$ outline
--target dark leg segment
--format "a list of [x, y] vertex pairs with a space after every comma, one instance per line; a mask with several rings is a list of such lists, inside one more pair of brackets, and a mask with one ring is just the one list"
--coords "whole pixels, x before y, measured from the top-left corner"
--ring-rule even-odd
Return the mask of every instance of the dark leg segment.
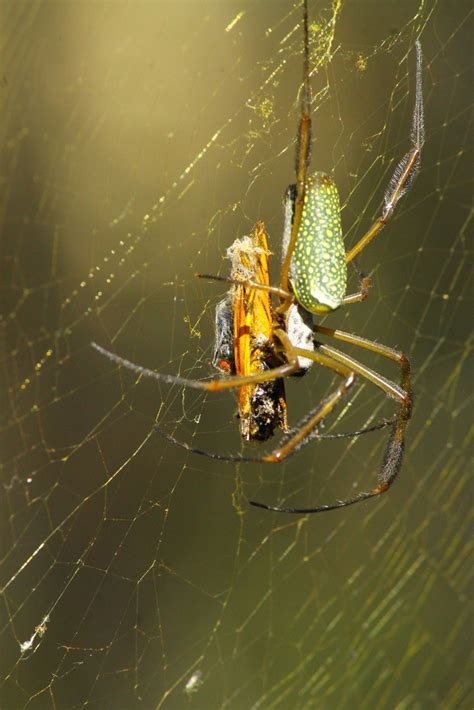
[[421, 159], [421, 152], [425, 139], [422, 88], [422, 60], [421, 43], [416, 41], [416, 79], [415, 102], [412, 120], [412, 125], [410, 138], [411, 148], [397, 165], [384, 196], [384, 205], [381, 215], [370, 228], [346, 255], [346, 263], [350, 262], [377, 236], [392, 217], [397, 204], [410, 187], [414, 180], [419, 170]]
[[[327, 505], [322, 505], [309, 508], [290, 508], [271, 506], [250, 500], [251, 505], [269, 510], [294, 514], [306, 514], [323, 512], [349, 506], [380, 495], [388, 490], [396, 478], [400, 469], [403, 457], [405, 433], [412, 411], [412, 390], [410, 378], [410, 366], [408, 358], [404, 354], [393, 349], [344, 332], [316, 325], [316, 330], [327, 335], [375, 352], [398, 363], [400, 368], [402, 389], [397, 387], [395, 391], [392, 384], [393, 397], [398, 390], [399, 394], [400, 407], [392, 428], [391, 434], [386, 446], [381, 467], [377, 476], [378, 484], [368, 492], [361, 492], [350, 498]], [[377, 374], [367, 368], [367, 373], [362, 372], [358, 369], [359, 363], [333, 349], [320, 345], [320, 349], [334, 357], [342, 356], [339, 361], [357, 366], [354, 370], [358, 372], [390, 394], [386, 387], [388, 380], [378, 381], [373, 379], [374, 374], [379, 378]]]

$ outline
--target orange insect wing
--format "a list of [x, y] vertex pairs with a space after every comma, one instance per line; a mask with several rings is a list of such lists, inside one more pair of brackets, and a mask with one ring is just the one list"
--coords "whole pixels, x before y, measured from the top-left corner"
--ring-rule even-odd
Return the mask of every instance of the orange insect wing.
[[[268, 369], [269, 345], [272, 341], [273, 313], [270, 292], [247, 286], [243, 284], [234, 286], [233, 303], [234, 343], [235, 371], [237, 375], [249, 375]], [[238, 280], [251, 279], [263, 285], [270, 285], [268, 243], [264, 223], [259, 221], [255, 226], [250, 237], [238, 241], [234, 247], [231, 278]], [[265, 438], [268, 436], [258, 431], [259, 425], [253, 424], [256, 431], [252, 432], [252, 418], [256, 385], [247, 385], [240, 388], [239, 395], [239, 412], [241, 423], [241, 431], [244, 438]], [[282, 427], [286, 429], [286, 407], [283, 384], [281, 383], [266, 395], [270, 400], [275, 415]]]

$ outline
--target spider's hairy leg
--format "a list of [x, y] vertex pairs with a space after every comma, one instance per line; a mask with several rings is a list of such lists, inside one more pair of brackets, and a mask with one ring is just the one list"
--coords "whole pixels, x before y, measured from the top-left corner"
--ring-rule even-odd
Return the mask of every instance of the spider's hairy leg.
[[[282, 331], [276, 331], [283, 345], [287, 350], [287, 357], [292, 360], [296, 357], [311, 360], [334, 371], [346, 380], [328, 397], [316, 406], [289, 432], [283, 437], [278, 448], [259, 456], [232, 455], [215, 453], [196, 448], [180, 441], [157, 426], [154, 427], [158, 433], [172, 443], [192, 453], [220, 461], [239, 462], [277, 463], [293, 455], [312, 440], [317, 439], [352, 438], [366, 433], [370, 433], [394, 424], [398, 419], [385, 420], [357, 431], [332, 434], [318, 432], [318, 425], [326, 419], [341, 399], [345, 397], [355, 382], [355, 372], [345, 364], [323, 354], [320, 350], [313, 351], [293, 347], [287, 335]], [[359, 373], [367, 377], [366, 369], [358, 363]]]
[[[155, 423], [154, 431], [172, 444], [191, 453], [215, 460], [230, 462], [261, 463], [279, 463], [281, 459], [271, 457], [278, 452], [280, 447], [266, 454], [257, 456], [248, 456], [241, 454], [224, 454], [212, 452], [194, 447], [178, 439], [164, 430]], [[286, 459], [297, 453], [307, 444], [316, 439], [334, 439], [355, 438], [370, 433], [378, 431], [394, 424], [395, 418], [381, 420], [376, 424], [358, 430], [334, 433], [326, 433], [320, 432], [316, 426], [304, 439], [299, 442], [297, 446], [287, 453]], [[320, 403], [310, 411], [293, 429], [286, 433], [281, 441], [281, 445], [286, 444], [295, 433], [310, 420], [322, 404]]]
[[425, 140], [424, 117], [422, 86], [422, 58], [421, 43], [416, 41], [416, 80], [415, 99], [410, 138], [411, 148], [398, 163], [390, 181], [384, 197], [384, 205], [381, 215], [355, 245], [346, 255], [346, 263], [350, 262], [377, 236], [393, 215], [396, 205], [412, 184], [419, 170], [421, 159], [421, 151]]
[[[278, 463], [290, 457], [314, 439], [351, 438], [367, 433], [373, 432], [392, 425], [396, 422], [396, 418], [385, 420], [357, 431], [332, 434], [321, 433], [318, 429], [318, 425], [326, 419], [342, 398], [346, 396], [354, 384], [356, 375], [354, 371], [341, 362], [329, 357], [318, 350], [314, 351], [292, 346], [290, 339], [284, 331], [276, 330], [276, 334], [285, 349], [287, 359], [294, 362], [295, 358], [311, 360], [330, 369], [345, 378], [344, 382], [330, 395], [316, 406], [290, 431], [283, 438], [277, 448], [266, 454], [258, 456], [252, 456], [220, 454], [196, 448], [182, 442], [155, 425], [155, 431], [171, 443], [192, 453], [220, 461], [239, 462]], [[358, 363], [358, 370], [367, 377], [366, 369]], [[252, 503], [261, 507], [266, 505]]]
[[[359, 336], [336, 329], [315, 325], [315, 330], [318, 332], [328, 336], [373, 352], [394, 362], [400, 367], [400, 382], [401, 388], [400, 392], [404, 393], [403, 397], [397, 397], [404, 408], [407, 418], [411, 417], [413, 395], [410, 377], [410, 363], [408, 358], [404, 352], [395, 349]], [[332, 356], [337, 351], [332, 351]]]
[[[356, 374], [344, 365], [320, 353], [293, 347], [288, 337], [284, 331], [276, 330], [276, 334], [285, 349], [288, 360], [298, 362], [297, 356], [310, 359], [330, 369], [345, 378], [343, 383], [331, 394], [321, 402], [289, 433], [284, 438], [280, 446], [271, 452], [258, 457], [234, 456], [215, 454], [191, 447], [181, 442], [164, 432], [158, 427], [154, 427], [158, 433], [173, 443], [194, 453], [218, 460], [271, 463], [278, 463], [297, 451], [306, 443], [317, 436], [315, 432], [318, 426], [332, 411], [342, 398], [346, 396], [355, 383]], [[382, 428], [383, 424], [375, 428]], [[370, 432], [376, 429], [370, 428]]]
[[288, 376], [296, 372], [300, 369], [297, 359], [274, 368], [259, 373], [255, 373], [247, 376], [233, 376], [222, 378], [216, 378], [206, 381], [197, 380], [161, 373], [155, 371], [132, 362], [106, 349], [92, 341], [91, 346], [102, 355], [113, 362], [139, 375], [170, 384], [175, 384], [190, 388], [208, 391], [219, 391], [227, 389], [235, 389], [245, 385], [250, 385], [265, 382], [279, 378]]
[[279, 448], [268, 454], [262, 456], [262, 462], [275, 463], [284, 460], [291, 454], [296, 452], [309, 439], [316, 428], [321, 422], [329, 416], [341, 399], [345, 398], [355, 383], [356, 378], [354, 372], [350, 372], [345, 380], [334, 392], [321, 402], [312, 415], [300, 426], [295, 430]]
[[[381, 355], [396, 362], [400, 367], [401, 388], [392, 383], [354, 360], [332, 348], [320, 344], [320, 350], [348, 365], [356, 372], [376, 384], [390, 396], [397, 398], [401, 404], [393, 424], [391, 433], [385, 449], [382, 464], [377, 476], [377, 485], [368, 492], [361, 492], [350, 498], [337, 501], [333, 504], [316, 506], [311, 508], [289, 508], [273, 506], [251, 501], [252, 505], [277, 512], [285, 512], [295, 514], [306, 514], [324, 512], [352, 505], [382, 494], [388, 490], [397, 477], [402, 462], [406, 429], [412, 413], [412, 390], [410, 378], [410, 363], [405, 354], [388, 347], [354, 335], [321, 326], [316, 326], [317, 331], [334, 338], [353, 344]], [[387, 385], [392, 387], [388, 390]]]
[[344, 500], [339, 500], [332, 504], [322, 505], [309, 508], [292, 508], [272, 506], [254, 501], [249, 502], [253, 506], [276, 512], [283, 512], [293, 514], [307, 514], [318, 513], [345, 507], [364, 501], [382, 494], [388, 490], [396, 478], [401, 466], [403, 455], [405, 431], [407, 424], [407, 420], [400, 415], [394, 425], [384, 453], [382, 465], [377, 477], [378, 481], [377, 485], [369, 491], [359, 493], [352, 497]]
[[[280, 329], [275, 329], [274, 334], [275, 339], [280, 342], [287, 361], [282, 365], [260, 372], [256, 372], [246, 376], [233, 376], [222, 378], [215, 378], [207, 381], [195, 380], [157, 372], [132, 362], [106, 349], [94, 342], [90, 344], [95, 350], [108, 359], [125, 368], [143, 376], [170, 384], [175, 384], [191, 388], [208, 391], [219, 391], [229, 389], [235, 389], [245, 385], [250, 385], [265, 382], [292, 375], [300, 370], [298, 356], [309, 357], [306, 350], [294, 348], [285, 332]], [[311, 359], [334, 370], [343, 376], [347, 376], [350, 370], [339, 358], [333, 358], [322, 353], [311, 353]]]
[[[303, 63], [303, 85], [301, 97], [301, 106], [300, 119], [297, 136], [296, 149], [296, 193], [292, 229], [286, 253], [282, 265], [280, 275], [280, 286], [285, 291], [289, 291], [289, 277], [290, 265], [301, 224], [305, 194], [305, 188], [307, 173], [310, 161], [311, 147], [311, 91], [309, 62], [308, 2], [304, 0], [303, 5], [303, 26], [304, 30]], [[285, 311], [287, 305], [283, 299], [281, 306]]]
[[251, 279], [238, 279], [230, 277], [200, 273], [195, 273], [196, 277], [212, 281], [223, 282], [238, 286], [243, 286], [270, 293], [288, 301], [293, 301], [294, 298], [293, 294], [280, 288], [266, 284], [260, 283]]
[[398, 401], [401, 405], [405, 405], [409, 398], [406, 391], [398, 385], [355, 359], [330, 346], [318, 342], [318, 350], [332, 359], [345, 365], [356, 373], [374, 384], [390, 397]]

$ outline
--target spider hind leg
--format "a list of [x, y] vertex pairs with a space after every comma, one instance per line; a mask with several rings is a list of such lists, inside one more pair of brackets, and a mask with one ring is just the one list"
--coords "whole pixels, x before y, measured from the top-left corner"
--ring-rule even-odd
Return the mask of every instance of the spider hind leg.
[[324, 512], [350, 506], [380, 495], [387, 491], [395, 480], [401, 467], [403, 457], [405, 432], [408, 420], [400, 414], [393, 425], [391, 434], [387, 443], [381, 468], [377, 476], [378, 482], [376, 486], [367, 492], [361, 492], [350, 498], [336, 501], [332, 504], [326, 504], [308, 508], [297, 508], [273, 506], [255, 501], [249, 501], [252, 506], [272, 511], [293, 514], [310, 514]]

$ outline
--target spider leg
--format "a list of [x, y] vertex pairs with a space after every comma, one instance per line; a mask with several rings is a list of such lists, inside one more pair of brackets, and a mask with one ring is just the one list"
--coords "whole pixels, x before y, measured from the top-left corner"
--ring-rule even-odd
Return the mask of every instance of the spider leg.
[[[190, 388], [208, 391], [219, 391], [227, 389], [235, 389], [245, 385], [254, 384], [269, 381], [290, 375], [299, 370], [298, 360], [295, 359], [280, 366], [246, 376], [233, 376], [213, 379], [206, 381], [196, 380], [157, 372], [132, 362], [104, 348], [93, 341], [90, 345], [102, 355], [119, 365], [140, 375], [170, 384], [175, 384]], [[321, 361], [330, 359], [322, 354]]]
[[384, 420], [377, 424], [358, 431], [338, 434], [323, 434], [316, 431], [318, 426], [332, 411], [341, 399], [345, 397], [354, 384], [356, 372], [372, 380], [374, 376], [387, 383], [387, 387], [380, 386], [389, 392], [397, 386], [353, 360], [356, 367], [353, 369], [318, 351], [311, 351], [301, 348], [294, 348], [285, 332], [278, 329], [274, 333], [281, 342], [285, 350], [286, 356], [289, 362], [297, 361], [297, 356], [310, 359], [334, 371], [345, 378], [344, 382], [331, 394], [310, 411], [281, 441], [279, 447], [268, 453], [260, 456], [227, 455], [209, 452], [189, 446], [155, 426], [155, 430], [172, 443], [193, 453], [217, 460], [250, 462], [273, 463], [280, 462], [295, 453], [314, 438], [339, 438], [352, 437], [377, 430], [393, 424], [394, 420]]
[[346, 263], [350, 262], [376, 237], [391, 218], [400, 199], [409, 189], [418, 172], [420, 165], [421, 151], [425, 140], [423, 100], [422, 91], [422, 58], [421, 43], [416, 41], [416, 79], [415, 102], [413, 114], [410, 140], [411, 148], [399, 162], [390, 181], [384, 197], [384, 205], [381, 215], [355, 245], [346, 253]]
[[[275, 463], [275, 461], [266, 459], [265, 455], [255, 456], [247, 456], [240, 454], [222, 454], [193, 447], [185, 442], [179, 440], [175, 437], [165, 431], [157, 425], [154, 425], [154, 431], [174, 445], [191, 453], [219, 461], [234, 462], [257, 463]], [[380, 430], [394, 424], [395, 418], [391, 419], [385, 419], [373, 425], [361, 429], [348, 432], [328, 433], [322, 433], [316, 430], [309, 433], [299, 445], [286, 455], [287, 459], [314, 439], [332, 439], [353, 438]], [[311, 417], [315, 414], [321, 403], [319, 403], [317, 407], [313, 408], [294, 428], [283, 437], [283, 442], [287, 441], [293, 434], [297, 430]]]
[[[303, 84], [301, 98], [301, 109], [296, 148], [296, 194], [294, 206], [293, 222], [288, 246], [282, 265], [280, 275], [280, 285], [284, 291], [289, 291], [289, 275], [290, 265], [301, 223], [305, 194], [305, 187], [311, 151], [311, 92], [309, 62], [309, 46], [308, 13], [307, 0], [304, 0], [303, 8], [304, 41]], [[287, 305], [284, 299], [281, 305], [285, 311]]]
[[224, 282], [238, 286], [244, 286], [259, 290], [268, 292], [288, 301], [294, 301], [294, 296], [293, 294], [278, 287], [272, 286], [268, 284], [260, 283], [251, 279], [234, 279], [230, 277], [221, 276], [209, 274], [198, 273], [195, 275], [199, 278], [215, 281]]
[[[413, 395], [410, 377], [410, 363], [408, 358], [403, 352], [365, 338], [336, 329], [329, 328], [324, 326], [315, 325], [315, 331], [328, 336], [373, 352], [393, 361], [399, 366], [401, 390], [398, 388], [399, 392], [404, 396], [395, 395], [405, 409], [405, 414], [408, 418], [411, 416], [412, 402]], [[323, 350], [332, 356], [338, 358], [342, 353], [326, 346], [322, 346]], [[344, 355], [342, 361], [354, 367], [354, 361], [350, 358]], [[386, 392], [385, 387], [382, 387]]]
[[[257, 282], [250, 279], [243, 280], [233, 279], [230, 277], [201, 273], [196, 273], [196, 277], [212, 281], [228, 283], [233, 285], [250, 287], [258, 290], [265, 291], [277, 296], [286, 302], [294, 302], [295, 298], [293, 294], [281, 288]], [[366, 300], [368, 296], [368, 292], [372, 285], [372, 281], [370, 277], [366, 276], [359, 272], [359, 291], [343, 298], [342, 305], [348, 305], [357, 302]]]
[[305, 349], [293, 347], [289, 338], [285, 332], [278, 329], [274, 332], [283, 346], [288, 360], [293, 361], [296, 355], [310, 359], [330, 369], [344, 377], [344, 382], [326, 398], [300, 422], [297, 428], [290, 432], [277, 449], [257, 459], [264, 463], [275, 463], [283, 460], [303, 446], [312, 436], [317, 427], [332, 411], [342, 398], [346, 396], [355, 383], [356, 373], [352, 369], [332, 358], [318, 351], [310, 351]]
[[[387, 395], [396, 400], [403, 405], [407, 404], [410, 398], [407, 392], [401, 387], [385, 377], [351, 357], [330, 346], [317, 342], [318, 352], [325, 355], [338, 362], [345, 365], [351, 370], [371, 382], [384, 391]], [[300, 354], [299, 349], [296, 353]]]
[[[300, 369], [297, 355], [306, 356], [306, 351], [293, 348], [288, 337], [284, 331], [277, 328], [274, 332], [274, 337], [281, 342], [287, 361], [280, 366], [249, 375], [215, 378], [207, 381], [195, 380], [158, 372], [134, 363], [104, 348], [93, 341], [90, 345], [101, 354], [113, 362], [140, 375], [170, 384], [175, 384], [196, 389], [208, 391], [219, 391], [229, 389], [235, 389], [245, 385], [252, 385], [273, 380], [291, 375]], [[336, 361], [322, 353], [311, 353], [311, 359], [334, 370], [343, 376], [347, 376], [350, 370], [345, 364]]]
[[400, 408], [393, 424], [391, 434], [386, 446], [382, 463], [377, 478], [378, 484], [368, 492], [361, 492], [348, 499], [338, 501], [333, 504], [317, 506], [310, 508], [287, 508], [272, 506], [250, 500], [251, 505], [273, 511], [300, 514], [318, 513], [349, 506], [379, 495], [387, 491], [397, 477], [402, 461], [406, 428], [412, 412], [412, 391], [410, 379], [410, 366], [409, 361], [405, 354], [388, 347], [360, 337], [341, 331], [320, 326], [315, 326], [316, 331], [377, 353], [396, 362], [400, 368], [401, 382], [403, 389], [362, 365], [352, 358], [331, 347], [320, 344], [318, 349], [352, 368], [352, 370], [375, 384], [390, 396], [395, 397], [400, 403]]
[[[401, 406], [400, 413], [396, 417], [357, 431], [334, 434], [319, 433], [315, 431], [319, 423], [330, 413], [344, 393], [334, 400], [334, 393], [329, 399], [333, 405], [328, 409], [328, 400], [320, 403], [284, 437], [279, 447], [265, 455], [254, 457], [219, 454], [194, 448], [180, 441], [155, 426], [156, 431], [173, 443], [193, 453], [206, 456], [217, 460], [270, 463], [281, 461], [295, 453], [314, 438], [348, 438], [375, 431], [392, 425], [392, 435], [389, 443], [392, 442], [393, 455], [397, 454], [395, 431], [401, 417], [406, 424], [411, 416], [412, 400], [412, 390], [410, 380], [410, 362], [404, 353], [388, 347], [346, 332], [316, 325], [315, 330], [326, 335], [377, 353], [399, 364], [401, 375], [401, 387], [393, 383], [356, 360], [328, 346], [318, 343], [318, 352], [314, 353], [306, 350], [293, 348], [288, 339], [283, 342], [289, 353], [288, 357], [294, 357], [295, 352], [298, 356], [306, 357], [337, 371], [334, 360], [337, 359], [349, 368], [345, 371], [338, 371], [338, 374], [344, 375], [348, 378], [351, 372], [362, 376], [378, 386], [386, 394], [398, 400]], [[323, 361], [321, 350], [331, 356]], [[377, 494], [363, 494], [362, 500]], [[342, 507], [341, 501], [334, 507]], [[321, 510], [333, 509], [322, 506]], [[266, 507], [262, 503], [259, 507]], [[284, 334], [280, 334], [283, 340]]]
[[289, 455], [298, 451], [308, 438], [310, 438], [317, 426], [325, 419], [326, 419], [342, 398], [345, 398], [355, 383], [356, 377], [354, 373], [350, 372], [343, 382], [326, 398], [318, 405], [310, 416], [305, 418], [306, 420], [291, 433], [289, 437], [275, 450], [263, 456], [262, 461], [268, 463], [275, 463], [286, 459]]
[[400, 469], [403, 455], [405, 430], [408, 420], [404, 419], [401, 412], [393, 426], [392, 431], [385, 450], [382, 465], [377, 477], [379, 483], [368, 492], [361, 492], [350, 498], [343, 500], [339, 500], [332, 504], [318, 506], [310, 508], [288, 508], [272, 506], [254, 501], [250, 501], [251, 505], [268, 510], [278, 512], [284, 512], [294, 514], [306, 514], [323, 512], [349, 506], [377, 496], [387, 491], [395, 480]]

